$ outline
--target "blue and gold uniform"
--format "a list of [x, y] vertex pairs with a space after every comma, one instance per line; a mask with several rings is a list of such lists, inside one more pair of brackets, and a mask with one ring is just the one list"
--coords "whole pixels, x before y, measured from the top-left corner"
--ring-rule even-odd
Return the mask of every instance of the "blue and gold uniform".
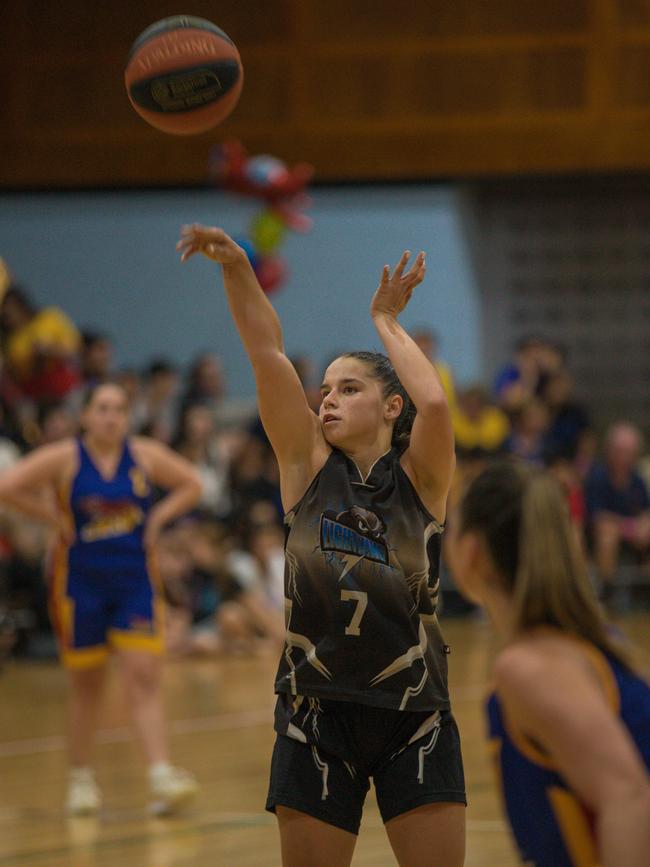
[[[492, 694], [487, 703], [490, 740], [501, 784], [505, 807], [522, 860], [528, 867], [598, 867], [594, 818], [588, 807], [581, 802], [545, 752], [519, 730], [508, 717], [496, 694]], [[603, 685], [608, 702], [628, 730], [646, 765], [650, 770], [650, 686], [616, 659], [606, 656], [589, 643], [580, 642], [590, 657]]]
[[69, 515], [74, 528], [74, 540], [70, 545], [58, 543], [54, 556], [51, 595], [53, 618], [58, 636], [62, 660], [70, 667], [81, 668], [98, 665], [106, 658], [109, 644], [119, 648], [157, 652], [162, 651], [162, 602], [157, 592], [157, 581], [150, 553], [144, 545], [144, 531], [151, 504], [151, 490], [143, 470], [138, 466], [126, 440], [116, 472], [111, 479], [103, 478], [82, 442], [78, 439], [78, 469], [69, 486], [59, 492], [59, 507]]

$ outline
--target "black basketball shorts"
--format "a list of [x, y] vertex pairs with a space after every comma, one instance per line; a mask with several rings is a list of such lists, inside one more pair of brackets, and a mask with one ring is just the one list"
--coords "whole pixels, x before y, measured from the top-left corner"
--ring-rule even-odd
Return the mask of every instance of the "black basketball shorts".
[[369, 706], [347, 702], [280, 694], [276, 708], [276, 729], [278, 733], [272, 758], [269, 792], [265, 809], [274, 812], [277, 806], [292, 808], [355, 834], [359, 829], [364, 801], [372, 778], [383, 823], [424, 804], [448, 802], [466, 804], [464, 777], [458, 728], [450, 711], [407, 712]]

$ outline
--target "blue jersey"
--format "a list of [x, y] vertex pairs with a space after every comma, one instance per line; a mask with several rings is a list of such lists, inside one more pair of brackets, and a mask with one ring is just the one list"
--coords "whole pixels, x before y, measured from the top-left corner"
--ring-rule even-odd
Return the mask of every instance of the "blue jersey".
[[[595, 867], [599, 864], [596, 848], [594, 818], [539, 746], [517, 730], [507, 715], [496, 694], [491, 694], [487, 704], [490, 739], [494, 750], [498, 773], [502, 784], [505, 807], [523, 863], [532, 867]], [[618, 661], [606, 656], [591, 645], [584, 643], [586, 648], [598, 671], [610, 705], [628, 730], [646, 765], [650, 770], [650, 686]]]
[[51, 593], [51, 610], [63, 660], [66, 665], [78, 668], [95, 666], [103, 662], [111, 646], [126, 650], [142, 650], [158, 653], [162, 651], [162, 602], [158, 589], [159, 582], [152, 553], [144, 545], [144, 532], [151, 505], [150, 486], [142, 469], [138, 466], [126, 440], [113, 478], [104, 479], [82, 442], [78, 439], [78, 469], [69, 486], [59, 492], [60, 506], [70, 517], [74, 525], [74, 538], [70, 546], [60, 541], [54, 554]]
[[146, 566], [146, 554], [143, 542], [144, 529], [151, 504], [151, 489], [143, 471], [135, 462], [127, 441], [125, 441], [121, 457], [114, 475], [111, 479], [104, 478], [90, 456], [82, 441], [78, 440], [79, 457], [78, 470], [71, 483], [67, 503], [62, 504], [68, 508], [74, 521], [75, 539], [68, 552], [68, 567], [71, 572], [114, 572], [118, 570], [144, 570]]

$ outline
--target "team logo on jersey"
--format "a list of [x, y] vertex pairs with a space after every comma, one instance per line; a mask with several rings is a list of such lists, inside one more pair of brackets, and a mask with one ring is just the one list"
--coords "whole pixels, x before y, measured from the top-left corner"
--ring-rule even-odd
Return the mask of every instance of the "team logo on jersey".
[[380, 517], [373, 512], [357, 506], [353, 507], [338, 513], [328, 511], [321, 514], [320, 527], [320, 546], [322, 551], [331, 551], [356, 558], [355, 562], [365, 559], [385, 565], [389, 564], [388, 547], [384, 538], [386, 526]]
[[91, 496], [83, 499], [80, 509], [89, 518], [80, 531], [80, 538], [85, 542], [91, 542], [115, 537], [131, 533], [144, 522], [145, 515], [140, 507], [129, 500], [108, 501], [96, 496]]
[[137, 497], [144, 498], [149, 496], [151, 492], [149, 484], [144, 473], [140, 467], [134, 466], [129, 471], [129, 475], [132, 485], [133, 492]]

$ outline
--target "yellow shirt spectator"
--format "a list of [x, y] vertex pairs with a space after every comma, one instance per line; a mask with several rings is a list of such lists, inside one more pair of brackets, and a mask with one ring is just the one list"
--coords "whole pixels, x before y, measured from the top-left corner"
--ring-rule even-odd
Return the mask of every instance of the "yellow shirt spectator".
[[487, 453], [497, 451], [503, 444], [510, 432], [510, 425], [506, 414], [490, 403], [484, 390], [480, 387], [473, 387], [464, 391], [460, 397], [457, 405], [452, 408], [452, 417], [457, 449], [460, 453], [480, 450]]
[[438, 339], [436, 333], [431, 329], [424, 326], [420, 326], [412, 331], [410, 335], [416, 344], [423, 353], [435, 367], [440, 378], [449, 406], [454, 407], [456, 400], [455, 389], [452, 372], [449, 366], [438, 358]]
[[56, 307], [42, 308], [30, 320], [8, 336], [5, 348], [7, 362], [15, 376], [20, 380], [28, 378], [32, 371], [33, 363], [36, 357], [41, 354], [60, 356], [71, 356], [76, 354], [80, 347], [80, 334], [66, 315]]
[[0, 256], [0, 303], [2, 300], [5, 293], [9, 288], [12, 282], [10, 273], [5, 261]]

